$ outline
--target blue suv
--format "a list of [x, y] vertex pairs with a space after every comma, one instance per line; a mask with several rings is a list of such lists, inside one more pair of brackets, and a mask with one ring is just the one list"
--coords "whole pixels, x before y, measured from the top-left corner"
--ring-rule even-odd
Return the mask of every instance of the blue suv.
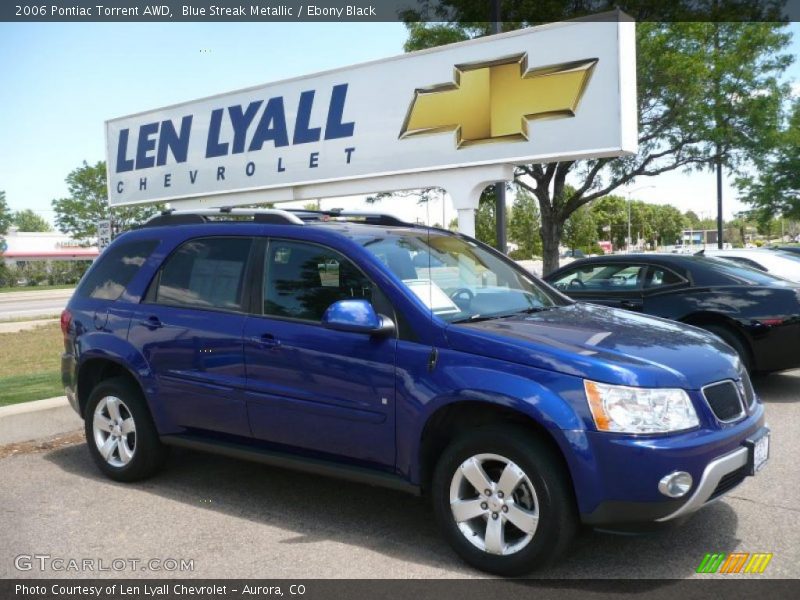
[[443, 535], [463, 559], [482, 570], [507, 575], [526, 573], [564, 553], [580, 524], [625, 531], [678, 520], [731, 490], [766, 464], [770, 444], [762, 407], [734, 350], [715, 336], [684, 324], [572, 301], [491, 248], [459, 233], [409, 224], [385, 215], [300, 211], [223, 211], [167, 212], [115, 240], [86, 274], [62, 316], [65, 347], [62, 364], [63, 382], [71, 404], [84, 419], [88, 447], [99, 468], [113, 480], [132, 481], [155, 474], [171, 445], [199, 449], [430, 496]]

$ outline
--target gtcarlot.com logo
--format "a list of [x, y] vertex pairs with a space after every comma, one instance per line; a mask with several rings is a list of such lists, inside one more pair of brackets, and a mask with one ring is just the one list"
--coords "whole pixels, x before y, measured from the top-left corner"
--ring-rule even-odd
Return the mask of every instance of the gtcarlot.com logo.
[[81, 558], [54, 556], [46, 554], [22, 554], [15, 557], [14, 562], [15, 568], [20, 571], [29, 571], [33, 570], [61, 572], [101, 572], [146, 571], [189, 572], [194, 571], [194, 559], [160, 558], [133, 558], [129, 557], [108, 559], [98, 558]]
[[759, 574], [765, 571], [773, 556], [773, 553], [707, 553], [697, 568], [696, 572], [707, 574], [715, 573], [724, 574], [734, 574], [738, 573]]

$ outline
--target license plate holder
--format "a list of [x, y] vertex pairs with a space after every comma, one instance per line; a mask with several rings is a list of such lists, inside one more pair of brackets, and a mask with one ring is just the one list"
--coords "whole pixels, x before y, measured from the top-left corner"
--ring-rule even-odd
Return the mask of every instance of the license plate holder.
[[768, 463], [770, 448], [770, 431], [766, 428], [762, 428], [754, 437], [746, 439], [745, 444], [748, 449], [748, 474], [752, 476], [759, 472]]

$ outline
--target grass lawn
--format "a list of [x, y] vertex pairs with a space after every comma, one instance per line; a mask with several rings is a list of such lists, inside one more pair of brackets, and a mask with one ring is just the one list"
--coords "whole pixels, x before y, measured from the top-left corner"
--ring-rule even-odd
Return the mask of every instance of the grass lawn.
[[33, 329], [12, 333], [0, 333], [0, 406], [63, 395], [63, 391], [60, 380], [60, 355], [64, 344], [59, 323], [50, 323]]

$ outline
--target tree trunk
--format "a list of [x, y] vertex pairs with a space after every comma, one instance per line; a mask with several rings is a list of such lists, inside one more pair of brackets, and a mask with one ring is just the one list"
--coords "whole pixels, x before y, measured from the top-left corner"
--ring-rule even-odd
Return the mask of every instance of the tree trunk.
[[555, 215], [550, 211], [541, 211], [541, 235], [543, 246], [543, 266], [542, 275], [545, 276], [559, 268], [559, 245], [562, 233], [563, 225]]

